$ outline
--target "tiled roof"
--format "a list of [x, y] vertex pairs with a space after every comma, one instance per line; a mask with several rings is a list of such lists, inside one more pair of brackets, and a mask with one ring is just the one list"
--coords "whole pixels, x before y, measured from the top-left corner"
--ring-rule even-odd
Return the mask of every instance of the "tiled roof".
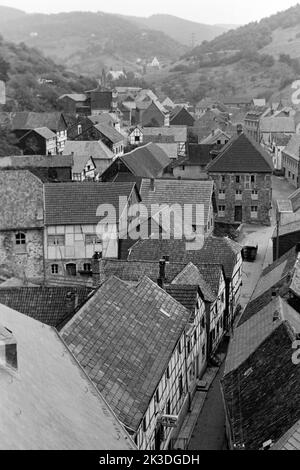
[[213, 173], [216, 172], [241, 172], [254, 173], [258, 172], [265, 173], [272, 173], [271, 158], [261, 146], [247, 135], [242, 133], [229, 141], [223, 148], [221, 152], [208, 166], [208, 171]]
[[70, 155], [55, 155], [51, 156], [39, 155], [20, 155], [14, 156], [1, 157], [0, 162], [0, 168], [3, 169], [16, 168], [20, 169], [43, 168], [71, 168], [73, 165], [73, 157]]
[[50, 326], [58, 327], [66, 318], [70, 318], [74, 315], [76, 310], [84, 304], [92, 290], [84, 287], [14, 287], [8, 288], [0, 286], [0, 304], [4, 304], [12, 309], [27, 315], [37, 320]]
[[154, 178], [160, 175], [165, 167], [166, 168], [170, 163], [170, 160], [167, 154], [157, 145], [152, 143], [148, 143], [146, 145], [138, 147], [129, 153], [126, 154], [119, 158], [129, 169], [134, 175], [146, 178]]
[[97, 124], [93, 126], [98, 130], [109, 140], [114, 144], [116, 144], [120, 143], [124, 141], [124, 136], [117, 131], [114, 127], [101, 123]]
[[292, 157], [296, 160], [299, 161], [300, 155], [300, 135], [296, 134], [292, 136], [291, 136], [290, 140], [287, 145], [283, 150], [283, 153], [288, 155]]
[[[134, 189], [135, 183], [110, 183], [88, 182], [54, 183], [45, 184], [44, 188], [45, 198], [45, 224], [49, 225], [98, 224], [101, 219], [96, 215], [98, 206], [102, 204], [111, 204], [116, 210], [117, 219], [119, 219], [119, 197], [122, 196], [128, 198]], [[117, 223], [112, 219], [111, 223]]]
[[229, 140], [230, 138], [230, 136], [220, 129], [217, 129], [212, 132], [206, 137], [201, 141], [201, 144], [210, 144], [210, 143], [215, 141], [215, 139], [219, 137], [224, 136]]
[[88, 157], [92, 156], [99, 159], [112, 160], [114, 155], [108, 147], [101, 141], [83, 141], [77, 140], [79, 141], [67, 141], [64, 148], [63, 153], [68, 155], [73, 153], [74, 155]]
[[206, 276], [201, 274], [198, 268], [191, 261], [174, 279], [171, 284], [182, 285], [193, 285], [199, 287], [205, 300], [209, 302], [214, 302], [217, 296], [213, 291], [209, 283], [206, 279]]
[[89, 301], [62, 330], [62, 337], [99, 390], [107, 400], [122, 423], [134, 430], [137, 429], [169, 361], [177, 342], [190, 318], [190, 312], [146, 277], [135, 287], [130, 286], [115, 277], [110, 277], [97, 291]]
[[17, 371], [9, 368], [1, 361], [0, 378], [1, 399], [0, 404], [1, 425], [0, 430], [0, 450], [7, 450], [113, 450], [135, 450], [135, 445], [103, 398], [54, 329], [3, 305], [0, 305], [0, 324], [11, 331], [17, 343]]
[[[279, 236], [281, 236], [295, 232], [296, 232], [300, 231], [300, 220], [296, 220], [287, 224], [279, 226]], [[275, 227], [272, 237], [273, 239], [277, 238], [277, 230]]]
[[[237, 448], [243, 445], [245, 450], [259, 450], [270, 440], [276, 443], [300, 418], [300, 365], [293, 364], [292, 357], [292, 345], [296, 338], [296, 334], [292, 327], [295, 320], [297, 323], [297, 332], [300, 332], [299, 317], [297, 313], [290, 315], [287, 312], [286, 304], [282, 307], [284, 319], [276, 320], [277, 312], [273, 320], [279, 324], [276, 328], [270, 327], [270, 332], [267, 336], [267, 326], [262, 328], [266, 333], [266, 338], [258, 345], [253, 344], [249, 349], [249, 354], [237, 368], [226, 374], [222, 382], [223, 393], [231, 429], [233, 445]], [[259, 322], [255, 327], [255, 331], [260, 331]], [[269, 309], [272, 320], [275, 312]], [[251, 328], [249, 322], [244, 328]], [[242, 351], [246, 343], [241, 343]], [[262, 316], [262, 322], [267, 320]], [[293, 324], [289, 322], [291, 317]]]
[[188, 285], [172, 284], [165, 287], [166, 292], [173, 297], [176, 301], [180, 303], [188, 310], [192, 313], [195, 311], [197, 301], [198, 287], [197, 285]]
[[[183, 204], [193, 204], [195, 209], [196, 204], [204, 206], [204, 223], [206, 226], [207, 222], [208, 214], [212, 199], [214, 185], [213, 181], [183, 180], [178, 180], [156, 179], [154, 183], [155, 187], [155, 191], [151, 190], [151, 181], [148, 179], [143, 179], [141, 186], [141, 197], [144, 204], [145, 204], [149, 210], [152, 204], [164, 204], [171, 205], [177, 203], [183, 208]], [[195, 214], [193, 214], [193, 220], [195, 220]]]
[[46, 127], [52, 130], [58, 130], [59, 124], [62, 114], [59, 112], [38, 113], [34, 112], [18, 112], [14, 114], [12, 120], [12, 130], [19, 130], [34, 129], [42, 127]]
[[227, 96], [229, 97], [225, 97], [221, 100], [223, 104], [251, 104], [253, 99], [253, 98], [246, 96]]
[[263, 117], [260, 121], [260, 132], [265, 133], [274, 133], [278, 132], [282, 133], [287, 132], [294, 133], [295, 131], [295, 123], [293, 118], [289, 117]]
[[[239, 367], [242, 363], [248, 359], [251, 355], [260, 345], [278, 326], [283, 321], [289, 321], [291, 326], [300, 332], [300, 320], [299, 313], [280, 297], [275, 297], [253, 315], [246, 321], [236, 328], [229, 345], [229, 348], [226, 360], [224, 374], [225, 376]], [[278, 316], [278, 320], [274, 320], [274, 315]]]
[[177, 156], [177, 143], [163, 143], [157, 142], [156, 145], [162, 149], [168, 156], [170, 159], [171, 157], [176, 158]]
[[56, 134], [49, 129], [50, 128], [44, 127], [39, 127], [32, 130], [41, 136], [46, 139], [52, 139], [56, 138]]
[[280, 438], [272, 448], [272, 452], [274, 450], [300, 450], [300, 420], [298, 420], [294, 426], [292, 426], [282, 438]]
[[252, 296], [243, 313], [239, 321], [239, 325], [243, 324], [271, 301], [276, 290], [277, 295], [285, 296], [288, 292], [291, 278], [290, 274], [293, 270], [297, 259], [297, 254], [295, 248], [292, 248], [280, 258], [266, 268], [264, 270], [253, 292]]
[[184, 240], [178, 240], [174, 239], [166, 240], [161, 239], [159, 240], [155, 239], [139, 240], [131, 247], [128, 260], [159, 260], [165, 255], [169, 256], [170, 262], [193, 262], [194, 264], [205, 263], [222, 264], [227, 278], [231, 279], [235, 265], [237, 261], [237, 255], [241, 252], [242, 246], [226, 237], [218, 237], [210, 236], [205, 239], [203, 249], [190, 251], [186, 249], [186, 244]]
[[143, 135], [148, 137], [161, 135], [162, 136], [169, 136], [174, 137], [175, 142], [186, 142], [187, 140], [187, 127], [185, 126], [175, 126], [171, 127], [142, 127], [141, 130]]

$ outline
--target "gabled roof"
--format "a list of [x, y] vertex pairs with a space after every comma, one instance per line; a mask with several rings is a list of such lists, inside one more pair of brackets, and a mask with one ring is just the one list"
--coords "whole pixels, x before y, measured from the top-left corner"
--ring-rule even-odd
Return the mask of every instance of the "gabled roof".
[[197, 285], [187, 285], [171, 284], [165, 287], [166, 292], [173, 297], [176, 301], [180, 303], [188, 310], [194, 314], [197, 303], [198, 287]]
[[[193, 204], [195, 209], [195, 204], [204, 205], [204, 223], [206, 226], [207, 222], [208, 214], [212, 199], [214, 185], [213, 181], [186, 180], [158, 179], [155, 180], [154, 185], [155, 189], [151, 191], [151, 181], [148, 179], [143, 179], [141, 186], [141, 197], [143, 202], [149, 210], [152, 204], [164, 204], [171, 205], [177, 203], [183, 208], [183, 204]], [[193, 220], [196, 222], [194, 209], [193, 214]]]
[[262, 117], [260, 121], [260, 131], [263, 133], [274, 133], [278, 132], [282, 133], [285, 132], [294, 133], [295, 131], [295, 123], [293, 118], [289, 117], [275, 117], [271, 116], [273, 117]]
[[75, 355], [99, 390], [107, 400], [117, 415], [120, 421], [131, 429], [137, 430], [152, 397], [172, 355], [174, 349], [184, 329], [190, 318], [190, 312], [154, 283], [145, 277], [136, 287], [130, 286], [116, 277], [111, 277], [101, 286], [87, 303], [62, 330], [62, 337], [71, 350]]
[[223, 136], [229, 140], [230, 138], [230, 136], [220, 129], [215, 129], [217, 130], [214, 130], [206, 137], [199, 143], [204, 144], [209, 144], [214, 143], [215, 140], [222, 136]]
[[87, 97], [85, 94], [78, 94], [75, 93], [71, 94], [64, 94], [59, 97], [58, 100], [60, 100], [66, 97], [67, 97], [74, 101], [78, 102], [82, 102], [86, 101]]
[[279, 439], [273, 447], [272, 445], [272, 451], [275, 450], [300, 450], [300, 419], [295, 425], [290, 428], [283, 437]]
[[82, 287], [13, 287], [9, 288], [0, 286], [0, 303], [50, 326], [58, 327], [66, 318], [71, 318], [87, 299], [92, 290], [88, 288]]
[[87, 157], [94, 157], [100, 159], [109, 160], [113, 159], [114, 155], [108, 147], [101, 141], [84, 141], [80, 140], [76, 141], [72, 141], [68, 140], [65, 145], [63, 152], [64, 155], [68, 154], [68, 155], [72, 154]]
[[45, 225], [49, 225], [98, 224], [102, 218], [96, 215], [98, 206], [102, 204], [110, 204], [115, 208], [117, 220], [112, 217], [111, 222], [113, 224], [117, 223], [121, 214], [119, 214], [119, 197], [122, 196], [128, 198], [135, 189], [135, 183], [111, 183], [85, 182], [53, 183], [49, 183], [44, 185], [45, 201]]
[[283, 150], [283, 153], [288, 155], [295, 159], [295, 160], [299, 161], [300, 157], [300, 135], [296, 134], [292, 135], [287, 145]]
[[188, 251], [186, 246], [186, 242], [182, 240], [171, 239], [167, 240], [147, 239], [137, 241], [130, 249], [128, 260], [159, 260], [168, 255], [171, 262], [192, 262], [197, 265], [203, 263], [222, 264], [227, 278], [231, 279], [235, 265], [237, 261], [237, 257], [241, 252], [242, 246], [226, 237], [219, 237], [209, 236], [204, 241], [203, 247], [199, 250]]
[[175, 142], [186, 142], [187, 140], [187, 127], [185, 126], [174, 126], [172, 127], [144, 127], [140, 128], [143, 135], [148, 137], [155, 136], [170, 136], [174, 137]]
[[177, 107], [171, 111], [170, 120], [170, 125], [175, 124], [176, 124], [176, 122], [179, 118], [179, 122], [181, 119], [189, 121], [187, 125], [192, 126], [195, 120], [191, 113], [189, 113], [187, 109], [183, 106], [179, 106]]
[[63, 116], [61, 112], [48, 112], [44, 113], [30, 112], [17, 112], [13, 114], [12, 121], [12, 130], [27, 130], [34, 129], [42, 127], [46, 127], [51, 130], [55, 131], [59, 129], [59, 122]]
[[[289, 234], [300, 231], [300, 219], [299, 219], [284, 225], [280, 225], [279, 228], [279, 236], [283, 236]], [[277, 229], [274, 229], [274, 231], [272, 237], [273, 241], [276, 237], [277, 239]]]
[[282, 299], [275, 299], [265, 310], [235, 330], [233, 342], [229, 355], [229, 361], [233, 361], [222, 381], [223, 394], [226, 406], [233, 444], [237, 449], [241, 446], [246, 450], [259, 450], [270, 440], [275, 443], [300, 419], [300, 365], [293, 364], [292, 357], [292, 346], [300, 329], [299, 314], [291, 309]]
[[227, 172], [265, 173], [272, 173], [272, 166], [271, 158], [261, 146], [247, 135], [242, 133], [231, 139], [223, 148], [221, 152], [208, 166], [208, 171], [212, 173]]
[[47, 140], [56, 138], [56, 134], [46, 127], [40, 127], [38, 128], [32, 129], [30, 130], [24, 135], [19, 139], [19, 141], [23, 140], [26, 137], [31, 133], [33, 132], [39, 135]]
[[3, 157], [0, 158], [0, 168], [3, 169], [16, 168], [20, 169], [43, 168], [71, 168], [73, 164], [73, 159], [72, 155], [67, 154], [65, 155], [53, 155], [49, 156], [41, 155], [22, 155]]
[[114, 144], [121, 143], [124, 141], [124, 136], [121, 134], [113, 127], [105, 124], [100, 123], [93, 126], [110, 141]]
[[135, 445], [99, 392], [80, 366], [55, 329], [0, 304], [0, 324], [11, 332], [17, 342], [17, 357], [18, 367], [16, 371], [7, 367], [2, 361], [0, 371], [0, 387], [1, 391], [0, 410], [1, 421], [0, 434], [0, 450], [113, 450], [135, 450]]
[[171, 284], [180, 285], [195, 285], [199, 287], [202, 293], [204, 300], [208, 302], [214, 302], [218, 295], [213, 290], [205, 274], [200, 273], [199, 269], [191, 261], [174, 279]]
[[170, 164], [170, 160], [167, 154], [157, 145], [153, 143], [149, 143], [145, 145], [138, 147], [132, 151], [118, 158], [129, 168], [130, 172], [136, 176], [147, 178], [154, 178], [160, 175], [164, 168], [165, 168]]

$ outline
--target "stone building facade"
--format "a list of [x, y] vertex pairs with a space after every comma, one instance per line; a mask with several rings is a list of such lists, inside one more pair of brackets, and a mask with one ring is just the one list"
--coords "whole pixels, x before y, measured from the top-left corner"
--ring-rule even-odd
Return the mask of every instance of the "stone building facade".
[[4, 170], [0, 172], [0, 198], [2, 203], [0, 207], [0, 260], [1, 272], [13, 276], [26, 280], [31, 280], [43, 278], [43, 268], [44, 264], [43, 257], [43, 183], [37, 177], [27, 170]]

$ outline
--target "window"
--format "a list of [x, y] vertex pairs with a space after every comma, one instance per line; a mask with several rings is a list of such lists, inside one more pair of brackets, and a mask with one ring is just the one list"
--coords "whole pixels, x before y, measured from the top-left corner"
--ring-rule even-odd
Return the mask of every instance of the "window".
[[251, 181], [251, 183], [255, 183], [256, 178], [255, 175], [251, 175], [250, 179]]
[[219, 192], [219, 199], [225, 199], [225, 193], [226, 193], [225, 189], [220, 189]]
[[236, 190], [235, 195], [235, 199], [237, 200], [241, 200], [242, 198], [242, 191], [240, 190]]
[[18, 232], [15, 236], [15, 241], [16, 245], [25, 245], [26, 243], [26, 235], [22, 232]]
[[236, 183], [240, 183], [240, 177], [238, 174], [235, 178]]
[[180, 375], [178, 381], [179, 397], [180, 398], [182, 397], [183, 391], [183, 382], [182, 375]]
[[166, 407], [166, 414], [169, 415], [171, 414], [171, 406], [170, 399], [168, 399]]
[[195, 329], [194, 334], [194, 344], [196, 344], [197, 340], [197, 332]]
[[221, 178], [221, 182], [225, 182], [226, 177], [224, 176], [226, 175], [222, 175]]
[[257, 212], [258, 210], [258, 206], [251, 206], [251, 212]]
[[205, 327], [205, 316], [202, 316], [201, 321], [201, 328], [204, 329]]
[[170, 377], [170, 372], [169, 367], [168, 365], [166, 372], [166, 378], [169, 379]]
[[90, 272], [91, 270], [91, 264], [89, 263], [84, 263], [83, 268], [84, 271], [86, 272]]
[[181, 345], [181, 341], [179, 339], [178, 348], [178, 354], [180, 355], [182, 351]]
[[182, 165], [181, 168], [184, 172], [185, 169], [185, 165]]
[[64, 246], [65, 244], [65, 236], [63, 235], [48, 235], [48, 245], [53, 245]]
[[205, 357], [206, 353], [206, 345], [203, 345], [202, 348], [202, 356]]
[[224, 216], [225, 210], [225, 206], [223, 205], [219, 206], [218, 207], [218, 215], [220, 216]]
[[82, 132], [82, 126], [80, 123], [77, 128], [78, 135], [80, 135]]
[[85, 237], [85, 244], [88, 245], [101, 244], [102, 242], [101, 238], [96, 235], [98, 234], [86, 234]]
[[258, 199], [258, 191], [256, 190], [252, 190], [251, 194], [251, 198], [254, 199]]
[[190, 354], [191, 350], [191, 343], [190, 338], [187, 342], [187, 353]]
[[143, 420], [143, 425], [142, 423], [143, 428], [143, 432], [146, 432], [147, 428], [147, 424], [146, 417], [144, 417]]
[[224, 294], [222, 291], [221, 298], [221, 302], [224, 303]]
[[256, 206], [251, 206], [251, 218], [257, 218], [258, 214], [258, 207]]
[[159, 393], [159, 389], [157, 389], [156, 392], [155, 397], [156, 403], [159, 403], [160, 399]]
[[139, 142], [140, 140], [140, 138], [137, 134], [134, 139], [136, 141], [134, 142]]
[[56, 264], [52, 264], [51, 266], [51, 270], [52, 274], [58, 274], [58, 265]]

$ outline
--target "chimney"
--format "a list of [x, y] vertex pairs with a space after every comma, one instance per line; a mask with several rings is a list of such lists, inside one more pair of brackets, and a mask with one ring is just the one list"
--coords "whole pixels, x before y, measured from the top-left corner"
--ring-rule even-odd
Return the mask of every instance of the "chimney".
[[95, 252], [92, 258], [91, 263], [92, 277], [93, 281], [93, 285], [97, 286], [104, 280], [103, 278], [103, 274], [102, 270], [103, 266], [102, 259], [102, 252]]
[[152, 178], [150, 180], [150, 191], [155, 191], [155, 180], [156, 179]]
[[243, 133], [243, 128], [241, 124], [238, 124], [236, 130], [237, 128], [237, 134], [239, 135]]
[[4, 327], [0, 326], [0, 362], [5, 368], [17, 370], [18, 366], [17, 361], [17, 344], [16, 340], [14, 336], [10, 330]]
[[164, 259], [160, 259], [159, 264], [159, 277], [157, 281], [157, 284], [162, 288], [164, 287], [165, 277], [165, 272], [166, 260]]

